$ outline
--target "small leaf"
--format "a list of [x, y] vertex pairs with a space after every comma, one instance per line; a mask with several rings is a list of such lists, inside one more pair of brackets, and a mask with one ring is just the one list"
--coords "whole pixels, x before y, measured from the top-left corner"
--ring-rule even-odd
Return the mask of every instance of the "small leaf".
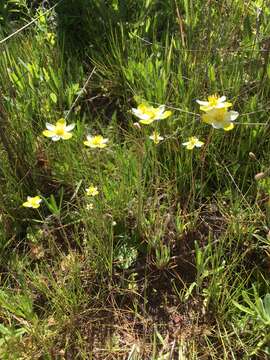
[[50, 97], [54, 104], [55, 103], [56, 105], [57, 101], [57, 95], [54, 93], [50, 93]]
[[269, 317], [270, 315], [270, 294], [268, 294], [270, 293], [266, 294], [263, 301], [264, 305], [265, 311]]
[[238, 303], [233, 300], [232, 299], [233, 304], [240, 310], [248, 314], [253, 316], [255, 315], [254, 311], [251, 310], [251, 309], [244, 306]]

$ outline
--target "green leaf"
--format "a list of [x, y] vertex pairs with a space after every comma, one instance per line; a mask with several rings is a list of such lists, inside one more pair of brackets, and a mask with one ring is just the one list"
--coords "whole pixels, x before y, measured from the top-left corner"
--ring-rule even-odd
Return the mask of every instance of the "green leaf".
[[265, 311], [269, 317], [270, 315], [270, 294], [268, 294], [270, 293], [266, 294], [263, 301], [264, 305]]
[[54, 103], [56, 104], [57, 102], [57, 95], [54, 93], [50, 93], [50, 98], [53, 102]]
[[240, 310], [245, 313], [250, 314], [248, 315], [254, 316], [255, 314], [255, 312], [251, 310], [251, 309], [240, 304], [233, 300], [232, 301], [232, 302], [234, 305], [235, 306]]

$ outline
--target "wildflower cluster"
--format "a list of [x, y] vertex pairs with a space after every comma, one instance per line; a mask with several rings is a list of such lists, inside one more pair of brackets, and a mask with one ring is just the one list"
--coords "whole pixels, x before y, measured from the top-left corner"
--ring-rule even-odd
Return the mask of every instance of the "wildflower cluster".
[[[165, 111], [165, 105], [160, 105], [160, 106], [156, 108], [152, 106], [151, 106], [147, 103], [142, 103], [136, 108], [132, 108], [132, 112], [138, 119], [139, 117], [139, 123], [143, 125], [149, 125], [160, 120], [162, 120], [167, 118], [172, 115], [172, 111]], [[160, 141], [164, 140], [164, 137], [160, 136], [160, 133], [156, 130], [154, 130], [152, 134], [152, 135], [148, 137], [155, 143], [153, 144], [159, 144]]]
[[[67, 140], [71, 139], [73, 135], [71, 132], [75, 127], [74, 123], [67, 125], [66, 121], [63, 117], [57, 121], [55, 125], [50, 123], [46, 123], [46, 129], [41, 133], [46, 137], [51, 138], [55, 142], [61, 140]], [[109, 140], [100, 135], [92, 136], [87, 134], [87, 140], [83, 142], [85, 146], [95, 149], [102, 149], [106, 147]], [[32, 197], [28, 196], [27, 201], [22, 204], [22, 206], [36, 209], [40, 207], [42, 200], [39, 196]], [[92, 185], [86, 188], [86, 195], [89, 196], [94, 197], [99, 194], [98, 188]], [[86, 208], [88, 210], [93, 209], [93, 204], [89, 203]]]
[[213, 126], [213, 128], [218, 129], [223, 129], [226, 131], [232, 130], [234, 127], [233, 123], [239, 115], [239, 113], [235, 111], [228, 111], [228, 108], [232, 106], [232, 103], [226, 101], [226, 96], [218, 97], [217, 95], [213, 95], [208, 97], [208, 101], [197, 100], [197, 102], [200, 106], [201, 111], [206, 112], [202, 116], [202, 121]]
[[[200, 110], [204, 112], [202, 116], [202, 121], [213, 126], [216, 129], [223, 129], [226, 131], [232, 130], [234, 127], [233, 121], [239, 116], [239, 112], [227, 110], [232, 106], [232, 103], [226, 101], [226, 97], [224, 96], [218, 97], [216, 94], [208, 97], [207, 101], [196, 100], [200, 106]], [[136, 108], [132, 108], [132, 113], [139, 119], [139, 123], [134, 124], [140, 129], [140, 124], [145, 125], [150, 125], [171, 116], [172, 112], [168, 110], [165, 110], [165, 105], [161, 105], [157, 107], [153, 107], [147, 103], [142, 103]], [[52, 141], [65, 140], [71, 139], [73, 135], [71, 132], [75, 127], [74, 123], [67, 125], [66, 120], [62, 117], [54, 125], [50, 123], [46, 123], [46, 128], [43, 132], [44, 136], [52, 139]], [[105, 138], [101, 135], [87, 135], [86, 140], [82, 143], [86, 146], [93, 149], [102, 149], [107, 147], [109, 139]], [[187, 141], [181, 144], [186, 147], [187, 150], [191, 150], [202, 147], [205, 144], [195, 136], [190, 136]], [[37, 209], [43, 200], [38, 196], [32, 197], [28, 196], [27, 201], [22, 204], [25, 207]], [[155, 144], [159, 144], [165, 138], [158, 133], [157, 126], [153, 132], [149, 137]], [[99, 194], [98, 188], [91, 184], [86, 190], [86, 196], [94, 197]], [[93, 209], [93, 204], [91, 203], [87, 205], [87, 209]]]

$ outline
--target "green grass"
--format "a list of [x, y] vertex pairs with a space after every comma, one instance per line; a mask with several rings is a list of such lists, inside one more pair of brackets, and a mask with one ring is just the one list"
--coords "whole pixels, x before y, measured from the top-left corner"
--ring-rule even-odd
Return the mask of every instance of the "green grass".
[[[269, 101], [269, 8], [266, 1], [135, 0], [87, 1], [64, 1], [50, 11], [28, 7], [25, 1], [7, 1], [0, 5], [1, 39], [37, 18], [32, 24], [0, 44], [0, 152], [1, 156], [0, 177], [0, 359], [127, 359], [131, 360], [208, 359], [268, 359], [270, 352], [270, 287], [269, 276], [270, 256]], [[198, 100], [215, 93], [226, 96], [240, 114], [232, 131], [217, 130], [201, 121]], [[137, 120], [130, 111], [143, 100], [155, 105], [165, 104], [173, 113], [171, 117], [140, 128], [133, 125]], [[62, 117], [76, 125], [71, 140], [54, 142], [42, 135], [46, 122], [54, 123]], [[101, 150], [90, 149], [83, 145], [87, 134], [100, 134], [109, 139], [108, 146]], [[202, 148], [189, 151], [181, 144], [194, 134], [206, 144]], [[44, 201], [37, 210], [23, 207], [26, 197], [40, 195]], [[155, 127], [165, 139], [156, 146], [149, 138]], [[98, 187], [99, 194], [92, 198], [86, 195], [86, 188], [92, 184]]]

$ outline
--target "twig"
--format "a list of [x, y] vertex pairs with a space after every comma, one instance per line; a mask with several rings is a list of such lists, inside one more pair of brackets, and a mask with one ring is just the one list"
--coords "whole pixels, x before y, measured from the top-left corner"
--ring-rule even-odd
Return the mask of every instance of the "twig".
[[183, 23], [182, 19], [180, 15], [179, 9], [177, 5], [176, 0], [175, 0], [176, 12], [179, 28], [179, 31], [181, 38], [183, 48], [184, 46], [185, 48], [185, 37]]
[[87, 86], [90, 80], [96, 69], [96, 67], [94, 67], [86, 81], [83, 87], [79, 92], [77, 97], [74, 101], [65, 117], [66, 120], [77, 103], [79, 99], [86, 89]]

